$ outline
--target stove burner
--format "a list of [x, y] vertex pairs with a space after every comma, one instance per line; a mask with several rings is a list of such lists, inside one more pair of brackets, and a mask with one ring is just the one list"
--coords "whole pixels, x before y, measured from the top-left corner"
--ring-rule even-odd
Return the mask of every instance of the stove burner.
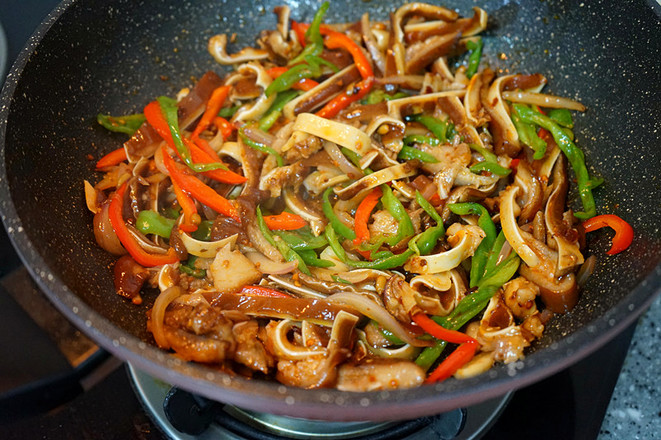
[[460, 409], [430, 417], [400, 422], [326, 422], [253, 412], [215, 402], [170, 386], [136, 369], [128, 363], [128, 371], [135, 391], [146, 410], [160, 429], [170, 438], [186, 440], [200, 439], [205, 440], [217, 439], [242, 440], [312, 439], [337, 440], [342, 439], [365, 440], [423, 440], [436, 439], [461, 440], [476, 439], [486, 432], [505, 407], [510, 398], [510, 394], [464, 409]]

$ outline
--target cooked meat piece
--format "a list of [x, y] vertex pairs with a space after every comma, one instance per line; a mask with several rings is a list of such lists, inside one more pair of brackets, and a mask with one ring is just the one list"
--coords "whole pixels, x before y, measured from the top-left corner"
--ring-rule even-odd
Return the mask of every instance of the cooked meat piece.
[[425, 377], [425, 373], [419, 366], [412, 362], [403, 360], [388, 361], [385, 360], [381, 361], [375, 361], [359, 365], [354, 365], [346, 364], [339, 367], [336, 387], [340, 390], [358, 392], [402, 388], [409, 388], [421, 385]]
[[274, 365], [274, 359], [265, 349], [259, 337], [259, 326], [256, 320], [250, 320], [235, 324], [232, 330], [234, 334], [237, 344], [237, 348], [234, 356], [234, 360], [254, 370], [260, 371], [266, 374], [269, 368]]

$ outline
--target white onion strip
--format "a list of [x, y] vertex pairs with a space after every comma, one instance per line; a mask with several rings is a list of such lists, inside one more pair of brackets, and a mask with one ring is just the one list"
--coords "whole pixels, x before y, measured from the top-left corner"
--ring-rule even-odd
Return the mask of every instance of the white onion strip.
[[245, 255], [255, 266], [260, 272], [267, 274], [274, 274], [279, 275], [289, 273], [296, 269], [298, 266], [298, 261], [278, 262], [271, 260], [259, 252], [246, 252]]
[[324, 149], [331, 158], [337, 165], [339, 169], [349, 176], [351, 179], [356, 179], [363, 175], [363, 173], [347, 159], [337, 146], [337, 145], [331, 142], [326, 141], [322, 144]]
[[387, 330], [391, 332], [403, 341], [409, 344], [417, 347], [428, 346], [428, 342], [415, 339], [384, 307], [369, 299], [361, 295], [348, 292], [340, 292], [332, 295], [326, 298], [330, 302], [347, 305], [354, 308], [362, 314], [376, 321]]
[[211, 242], [201, 241], [195, 239], [187, 233], [181, 231], [180, 236], [184, 245], [189, 254], [204, 258], [214, 258], [219, 249], [228, 244], [233, 248], [236, 242], [238, 234], [235, 234], [221, 240]]
[[525, 241], [518, 226], [514, 212], [515, 198], [519, 188], [518, 186], [509, 186], [502, 194], [500, 198], [500, 219], [503, 232], [505, 237], [512, 247], [528, 266], [533, 267], [537, 266], [540, 262], [539, 258]]
[[552, 95], [539, 93], [520, 91], [505, 91], [500, 94], [504, 99], [511, 102], [535, 105], [550, 108], [562, 108], [584, 112], [586, 109], [584, 105], [577, 101], [568, 98]]
[[164, 317], [167, 306], [175, 299], [182, 295], [182, 289], [178, 286], [173, 286], [164, 291], [159, 294], [154, 303], [151, 313], [151, 318], [150, 327], [155, 340], [158, 346], [163, 349], [169, 349], [170, 345], [165, 335], [164, 328]]

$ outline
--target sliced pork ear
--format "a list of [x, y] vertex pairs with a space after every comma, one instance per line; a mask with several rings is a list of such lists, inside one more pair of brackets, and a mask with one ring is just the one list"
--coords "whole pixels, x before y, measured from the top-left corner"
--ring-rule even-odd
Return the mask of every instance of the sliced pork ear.
[[209, 39], [208, 47], [208, 51], [219, 64], [228, 65], [241, 63], [250, 61], [266, 59], [270, 53], [266, 50], [247, 47], [234, 54], [228, 54], [226, 50], [228, 39], [226, 34], [220, 34], [214, 36]]
[[369, 18], [369, 14], [365, 13], [361, 18], [360, 25], [361, 23], [361, 32], [363, 41], [371, 57], [376, 68], [379, 73], [384, 73], [386, 69], [386, 60], [384, 54], [379, 48], [373, 34], [372, 33]]
[[547, 309], [555, 313], [566, 313], [572, 310], [578, 301], [578, 287], [575, 276], [573, 273], [556, 278], [553, 274], [543, 270], [538, 270], [522, 264], [519, 269], [521, 275], [530, 281], [536, 284], [540, 289], [540, 295]]
[[406, 48], [405, 53], [405, 74], [417, 74], [424, 70], [428, 65], [432, 63], [438, 58], [446, 55], [452, 52], [455, 48], [462, 33], [457, 32], [450, 34], [433, 36], [423, 41], [418, 42]]
[[564, 155], [560, 155], [553, 170], [553, 188], [547, 202], [544, 216], [547, 229], [551, 239], [555, 241], [558, 253], [557, 268], [556, 275], [564, 275], [572, 271], [579, 265], [583, 264], [584, 258], [580, 251], [578, 241], [579, 235], [577, 231], [564, 221], [563, 216], [568, 185], [566, 174], [566, 159]]
[[487, 25], [488, 15], [484, 10], [478, 7], [473, 7], [474, 13], [473, 17], [469, 18], [462, 18], [455, 21], [439, 20], [426, 21], [421, 23], [406, 24], [404, 27], [405, 37], [405, 43], [410, 44], [417, 42], [423, 41], [432, 36], [460, 32], [465, 37], [475, 35], [485, 30]]
[[511, 157], [515, 157], [521, 151], [517, 130], [512, 122], [507, 108], [501, 95], [502, 88], [505, 82], [511, 79], [514, 75], [507, 75], [496, 79], [490, 86], [482, 103], [491, 117], [489, 128], [494, 138], [494, 149], [497, 155], [506, 154]]

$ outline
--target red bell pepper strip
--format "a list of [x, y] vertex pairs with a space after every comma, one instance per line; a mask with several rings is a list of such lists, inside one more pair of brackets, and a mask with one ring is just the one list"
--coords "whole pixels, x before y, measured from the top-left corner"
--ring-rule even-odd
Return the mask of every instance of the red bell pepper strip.
[[362, 77], [364, 79], [374, 76], [372, 66], [360, 47], [350, 38], [346, 35], [342, 33], [324, 29], [320, 29], [322, 34], [327, 36], [323, 44], [330, 49], [337, 49], [341, 48], [347, 50], [352, 55], [354, 62]]
[[277, 215], [263, 216], [264, 221], [265, 220], [266, 224], [270, 230], [286, 230], [286, 231], [299, 229], [307, 225], [307, 223], [301, 216], [291, 213], [287, 212], [283, 212]]
[[152, 126], [160, 137], [164, 139], [169, 146], [175, 150], [176, 148], [167, 122], [163, 116], [159, 105], [157, 101], [151, 101], [144, 109], [144, 113], [148, 123]]
[[371, 90], [374, 82], [374, 77], [368, 77], [334, 98], [330, 101], [321, 109], [315, 114], [318, 116], [328, 118], [332, 118], [338, 114], [343, 109], [347, 107], [352, 103], [361, 99]]
[[300, 45], [304, 48], [306, 45], [305, 32], [306, 34], [307, 27], [309, 27], [309, 24], [307, 25], [292, 20], [291, 23], [291, 28], [296, 34]]
[[460, 368], [471, 360], [474, 356], [480, 345], [476, 342], [468, 342], [461, 345], [453, 352], [429, 375], [425, 381], [425, 383], [431, 383], [445, 380], [450, 377]]
[[[538, 137], [547, 142], [551, 137], [551, 135], [548, 130], [544, 129], [545, 128], [540, 127], [537, 132]], [[546, 115], [546, 113], [537, 105], [533, 105], [534, 108], [539, 112], [544, 115]]]
[[480, 345], [477, 340], [461, 332], [447, 329], [439, 325], [423, 313], [417, 313], [411, 317], [415, 323], [428, 333], [436, 338], [452, 343], [461, 345], [442, 362], [428, 377], [425, 382], [428, 383], [445, 380], [451, 376], [461, 367], [472, 359]]
[[[197, 138], [194, 143], [187, 140], [184, 140], [191, 152], [191, 157], [194, 162], [199, 163], [215, 163], [222, 162], [215, 152], [203, 139]], [[223, 183], [236, 184], [241, 184], [246, 182], [247, 178], [232, 171], [220, 169], [217, 169], [201, 173], [212, 179]]]
[[240, 217], [236, 208], [232, 203], [220, 195], [214, 190], [195, 177], [178, 168], [176, 164], [165, 148], [163, 148], [163, 161], [166, 168], [170, 174], [172, 181], [177, 183], [181, 189], [188, 192], [193, 198], [206, 205], [220, 214], [228, 216], [241, 223]]
[[168, 249], [167, 254], [151, 254], [143, 249], [131, 234], [126, 226], [122, 215], [123, 201], [127, 186], [127, 182], [124, 182], [111, 197], [111, 202], [109, 206], [109, 218], [114, 231], [123, 246], [135, 261], [143, 267], [151, 267], [174, 263], [179, 261], [175, 251], [172, 247]]
[[447, 329], [436, 323], [424, 313], [417, 313], [412, 316], [412, 320], [425, 331], [436, 338], [455, 344], [472, 343], [477, 343], [477, 340], [461, 332]]
[[96, 164], [96, 169], [101, 169], [107, 167], [116, 165], [127, 160], [127, 157], [125, 149], [121, 147], [107, 154], [100, 159]]
[[214, 118], [213, 122], [221, 133], [223, 140], [227, 140], [232, 133], [237, 128], [233, 124], [223, 117], [218, 116]]
[[370, 239], [370, 233], [368, 227], [368, 223], [371, 213], [378, 203], [382, 195], [382, 191], [380, 187], [376, 187], [361, 201], [356, 210], [354, 226], [356, 237], [353, 241], [354, 245], [358, 246], [362, 243]]
[[239, 293], [244, 295], [257, 296], [267, 297], [286, 298], [291, 298], [291, 296], [287, 294], [274, 289], [269, 288], [261, 286], [249, 285], [251, 286], [244, 286]]
[[609, 255], [613, 255], [623, 251], [629, 247], [633, 241], [634, 233], [632, 226], [617, 215], [607, 214], [593, 217], [587, 220], [582, 224], [586, 232], [591, 232], [606, 226], [612, 228], [615, 232], [610, 250], [606, 252]]
[[[320, 84], [318, 82], [308, 78], [303, 78], [295, 83], [291, 88], [304, 91], [307, 91], [315, 87]], [[279, 66], [273, 67], [267, 70], [267, 72], [272, 79], [275, 79], [289, 70], [290, 67]]]
[[185, 232], [191, 232], [196, 231], [201, 220], [196, 208], [195, 203], [191, 197], [182, 190], [176, 182], [172, 179], [172, 185], [178, 202], [182, 209], [184, 214], [183, 218], [183, 222], [179, 224], [179, 229]]
[[214, 90], [207, 104], [206, 109], [203, 115], [191, 136], [192, 139], [196, 139], [203, 131], [207, 129], [217, 116], [225, 101], [229, 94], [231, 87], [229, 86], [220, 86]]

